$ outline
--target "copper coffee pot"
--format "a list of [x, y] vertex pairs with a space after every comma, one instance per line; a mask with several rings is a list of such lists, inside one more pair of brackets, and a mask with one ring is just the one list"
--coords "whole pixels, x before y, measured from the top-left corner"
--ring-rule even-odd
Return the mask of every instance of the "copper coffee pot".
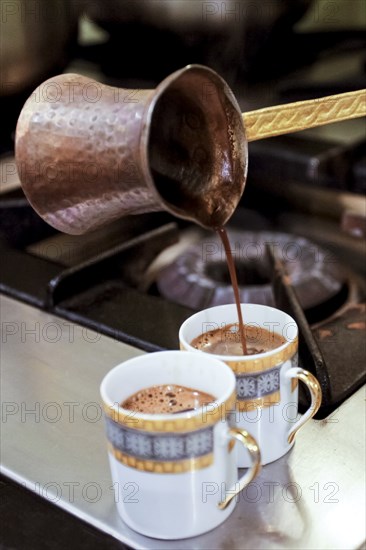
[[28, 99], [19, 117], [16, 133], [16, 160], [23, 189], [29, 201], [42, 218], [60, 231], [73, 234], [85, 233], [125, 215], [162, 210], [211, 228], [224, 225], [235, 211], [244, 190], [248, 163], [247, 142], [366, 114], [366, 99], [365, 90], [310, 101], [278, 106], [242, 114], [234, 95], [224, 80], [215, 72], [204, 66], [190, 65], [170, 75], [154, 90], [126, 90], [103, 85], [80, 75], [66, 74], [55, 77], [41, 84]]

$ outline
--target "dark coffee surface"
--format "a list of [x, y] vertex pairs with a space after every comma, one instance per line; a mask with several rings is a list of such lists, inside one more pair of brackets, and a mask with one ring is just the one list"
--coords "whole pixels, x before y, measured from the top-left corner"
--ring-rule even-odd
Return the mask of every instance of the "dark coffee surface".
[[[192, 340], [191, 345], [195, 348], [208, 353], [222, 355], [232, 355], [243, 356], [240, 331], [237, 323], [233, 323], [218, 329], [204, 333]], [[262, 328], [249, 325], [244, 325], [244, 329], [247, 347], [247, 355], [253, 355], [269, 351], [281, 346], [287, 341], [279, 334]]]
[[158, 386], [152, 386], [141, 390], [132, 395], [122, 402], [121, 406], [126, 409], [141, 413], [150, 414], [173, 414], [183, 412], [190, 410], [196, 410], [209, 403], [215, 401], [215, 397], [210, 394], [194, 389], [178, 385], [160, 385]]

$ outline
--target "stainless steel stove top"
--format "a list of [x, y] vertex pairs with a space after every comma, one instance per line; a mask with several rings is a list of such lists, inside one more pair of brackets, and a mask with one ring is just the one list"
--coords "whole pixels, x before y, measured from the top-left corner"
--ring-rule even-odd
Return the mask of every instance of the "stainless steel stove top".
[[365, 393], [362, 387], [327, 419], [309, 422], [301, 432], [294, 448], [289, 454], [274, 463], [264, 467], [261, 474], [240, 499], [234, 513], [225, 523], [211, 532], [195, 538], [172, 542], [146, 538], [129, 529], [117, 516], [108, 464], [99, 397], [99, 385], [105, 373], [118, 363], [142, 351], [1, 295], [1, 326], [2, 330], [1, 375], [2, 426], [1, 433], [1, 469], [2, 473], [76, 516], [134, 548], [165, 549], [254, 549], [356, 549], [363, 545], [365, 538]]

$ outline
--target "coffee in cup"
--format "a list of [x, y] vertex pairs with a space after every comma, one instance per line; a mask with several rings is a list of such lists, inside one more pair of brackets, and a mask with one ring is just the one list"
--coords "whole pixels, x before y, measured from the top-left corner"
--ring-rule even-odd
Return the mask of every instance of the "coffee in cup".
[[[242, 356], [243, 354], [239, 327], [237, 323], [231, 323], [219, 328], [210, 330], [194, 338], [190, 343], [193, 348], [216, 355]], [[248, 325], [244, 325], [244, 330], [247, 346], [247, 355], [255, 355], [267, 352], [279, 347], [285, 344], [286, 340], [282, 335], [258, 326]]]
[[142, 389], [130, 396], [121, 403], [122, 408], [146, 414], [175, 414], [190, 411], [195, 411], [215, 401], [215, 396], [202, 391], [175, 384], [169, 384], [167, 385], [157, 385]]
[[[229, 425], [228, 414], [236, 402], [235, 377], [231, 369], [223, 362], [208, 354], [183, 352], [177, 350], [150, 353], [135, 357], [117, 366], [104, 377], [101, 386], [101, 395], [104, 406], [108, 452], [118, 512], [128, 526], [144, 535], [161, 539], [181, 539], [202, 534], [220, 525], [233, 511], [239, 494], [258, 475], [261, 460], [258, 445], [249, 432]], [[238, 476], [235, 448], [240, 446], [249, 456], [250, 468]], [[125, 487], [132, 484], [136, 491], [133, 499], [121, 497]], [[142, 405], [142, 412], [136, 410], [136, 403]], [[166, 412], [167, 407], [174, 407], [174, 411]], [[179, 411], [184, 406], [194, 409]], [[172, 399], [178, 403], [170, 405]], [[161, 406], [159, 413], [155, 405]]]
[[[182, 325], [179, 332], [180, 347], [186, 353], [192, 351], [224, 361], [232, 370], [236, 378], [236, 402], [230, 415], [232, 425], [250, 432], [258, 442], [261, 449], [262, 465], [275, 461], [289, 451], [294, 443], [295, 436], [305, 423], [315, 415], [321, 404], [322, 395], [319, 383], [312, 374], [298, 365], [298, 329], [295, 320], [283, 311], [272, 307], [256, 304], [242, 304], [246, 325], [247, 347], [253, 349], [252, 354], [243, 354], [237, 328], [237, 314], [235, 304], [227, 304], [200, 311], [187, 319]], [[306, 385], [311, 395], [311, 405], [302, 417], [298, 420], [298, 385], [299, 381]], [[248, 467], [250, 464], [245, 453], [237, 448], [238, 467]]]

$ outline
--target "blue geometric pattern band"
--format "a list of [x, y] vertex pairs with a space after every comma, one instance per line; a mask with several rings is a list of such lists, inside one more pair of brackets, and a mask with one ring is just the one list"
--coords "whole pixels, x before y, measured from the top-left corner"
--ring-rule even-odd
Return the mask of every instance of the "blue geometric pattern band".
[[240, 400], [255, 399], [263, 397], [279, 391], [280, 387], [280, 370], [282, 365], [281, 365], [270, 370], [261, 373], [245, 374], [236, 374], [236, 379], [237, 399]]
[[186, 433], [149, 433], [138, 430], [133, 430], [115, 422], [110, 417], [105, 417], [106, 424], [107, 438], [115, 449], [133, 457], [146, 460], [167, 461], [171, 461], [196, 458], [207, 454], [213, 452], [213, 425], [203, 429]]

